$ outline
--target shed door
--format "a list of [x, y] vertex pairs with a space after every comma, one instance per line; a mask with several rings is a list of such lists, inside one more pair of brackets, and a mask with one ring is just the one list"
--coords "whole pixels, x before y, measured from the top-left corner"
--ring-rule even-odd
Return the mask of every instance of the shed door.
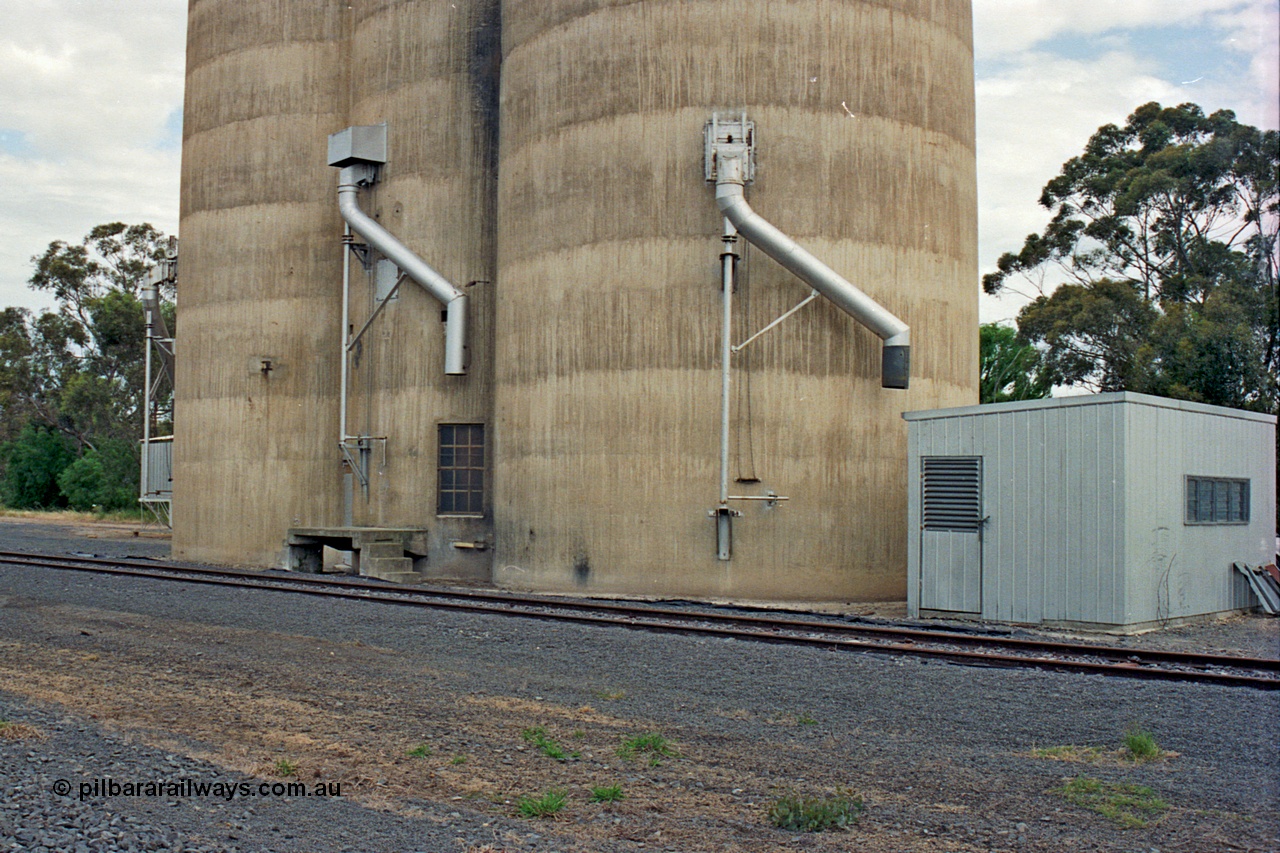
[[981, 487], [982, 473], [982, 457], [922, 457], [922, 509], [920, 595], [920, 609], [973, 613], [981, 613], [981, 534], [983, 523]]

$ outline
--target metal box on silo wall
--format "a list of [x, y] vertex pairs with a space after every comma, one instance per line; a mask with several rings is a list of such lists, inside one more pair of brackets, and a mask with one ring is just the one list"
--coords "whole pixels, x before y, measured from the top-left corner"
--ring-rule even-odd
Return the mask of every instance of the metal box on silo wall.
[[340, 167], [358, 163], [385, 164], [387, 155], [386, 123], [367, 126], [352, 126], [329, 136], [328, 145], [328, 165]]
[[[687, 0], [679, 3], [528, 0], [502, 3], [502, 59], [495, 376], [495, 582], [528, 588], [798, 600], [886, 600], [904, 595], [904, 411], [977, 401], [976, 197], [970, 0], [787, 0]], [[717, 560], [716, 517], [720, 422], [721, 216], [704, 176], [703, 127], [713, 114], [733, 113], [753, 122], [758, 150], [749, 203], [764, 217], [912, 327], [911, 390], [881, 388], [879, 339], [822, 298], [744, 350], [734, 367], [730, 464], [734, 491], [762, 499], [742, 502], [733, 524], [731, 561]], [[760, 251], [746, 246], [735, 301], [735, 344], [795, 306], [810, 290]], [[791, 499], [775, 506], [763, 499], [771, 490]]]
[[1081, 625], [1104, 629], [1135, 630], [1199, 616], [1249, 608], [1255, 603], [1246, 580], [1232, 569], [1233, 562], [1270, 563], [1275, 547], [1276, 467], [1274, 416], [1126, 392], [908, 413], [908, 613], [1021, 623]]

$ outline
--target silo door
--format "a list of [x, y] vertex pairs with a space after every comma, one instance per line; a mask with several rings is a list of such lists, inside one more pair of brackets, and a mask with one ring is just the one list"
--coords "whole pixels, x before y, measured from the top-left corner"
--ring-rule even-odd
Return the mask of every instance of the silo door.
[[981, 613], [982, 551], [981, 533], [984, 522], [981, 491], [982, 456], [922, 457], [920, 609], [974, 613]]

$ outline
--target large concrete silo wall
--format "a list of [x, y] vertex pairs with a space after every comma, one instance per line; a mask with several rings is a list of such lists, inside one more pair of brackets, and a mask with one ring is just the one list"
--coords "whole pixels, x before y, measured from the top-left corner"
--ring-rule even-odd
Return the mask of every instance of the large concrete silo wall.
[[[488, 517], [436, 517], [437, 428], [440, 423], [490, 423], [491, 416], [495, 217], [493, 208], [497, 169], [497, 123], [498, 21], [496, 0], [426, 4], [415, 0], [355, 3], [351, 48], [351, 125], [388, 122], [388, 161], [377, 184], [362, 195], [364, 209], [469, 296], [468, 372], [464, 377], [443, 374], [444, 331], [440, 305], [415, 283], [407, 282], [362, 340], [360, 358], [354, 361], [349, 412], [351, 431], [387, 438], [372, 449], [368, 500], [358, 493], [353, 503], [356, 525], [428, 529], [428, 571], [489, 579], [489, 553], [452, 548], [451, 541], [486, 541], [491, 524]], [[359, 274], [352, 292], [352, 322], [358, 330], [374, 306], [374, 292]]]
[[[634, 2], [529, 1], [504, 3], [496, 379], [496, 580], [518, 586], [786, 598], [899, 597], [905, 592], [905, 410], [976, 402], [976, 246], [971, 21], [968, 1], [880, 3], [845, 0]], [[745, 110], [756, 124], [760, 148], [756, 183], [747, 192], [755, 209], [912, 325], [914, 374], [908, 393], [879, 388], [879, 340], [829, 304], [819, 301], [754, 345], [735, 369], [735, 476], [761, 482], [734, 485], [737, 493], [776, 491], [792, 499], [777, 508], [747, 503], [735, 523], [732, 561], [716, 561], [713, 508], [718, 484], [719, 215], [703, 178], [701, 128], [713, 110]], [[749, 254], [736, 338], [740, 340], [803, 298], [808, 289], [757, 252]]]
[[277, 562], [285, 528], [296, 520], [335, 516], [340, 510], [340, 476], [333, 451], [338, 389], [335, 335], [340, 307], [333, 286], [339, 249], [332, 236], [342, 230], [334, 203], [334, 179], [324, 168], [326, 135], [342, 125], [346, 110], [346, 79], [341, 58], [346, 46], [344, 4], [293, 2], [246, 3], [239, 0], [192, 0], [189, 15], [181, 213], [182, 257], [174, 463], [174, 555], [190, 559], [266, 565]]
[[[491, 577], [514, 587], [805, 599], [901, 597], [905, 581], [905, 428], [900, 412], [977, 402], [977, 290], [971, 20], [969, 0], [614, 0], [274, 0], [262, 3], [198, 0], [191, 3], [183, 187], [183, 245], [175, 483], [175, 555], [231, 563], [277, 565], [287, 528], [343, 524], [343, 477], [337, 445], [342, 261], [335, 170], [326, 165], [326, 135], [351, 125], [388, 123], [388, 157], [378, 183], [359, 197], [365, 211], [471, 297], [468, 376], [443, 376], [440, 306], [410, 282], [378, 318], [351, 358], [349, 432], [387, 438], [371, 447], [368, 494], [356, 487], [349, 506], [354, 524], [429, 529], [433, 571]], [[746, 196], [756, 210], [912, 326], [913, 374], [909, 392], [879, 388], [880, 340], [821, 299], [735, 357], [731, 466], [735, 493], [788, 495], [786, 504], [738, 503], [731, 562], [714, 559], [718, 471], [721, 219], [702, 173], [702, 127], [713, 111], [745, 111], [757, 125], [758, 173]], [[489, 455], [485, 511], [468, 518], [437, 516], [437, 429], [441, 423], [483, 423]], [[750, 247], [740, 265], [734, 338], [740, 341], [801, 300], [809, 289]], [[350, 327], [359, 328], [373, 306], [370, 274], [353, 262]], [[453, 542], [490, 544], [490, 551], [454, 549]]]

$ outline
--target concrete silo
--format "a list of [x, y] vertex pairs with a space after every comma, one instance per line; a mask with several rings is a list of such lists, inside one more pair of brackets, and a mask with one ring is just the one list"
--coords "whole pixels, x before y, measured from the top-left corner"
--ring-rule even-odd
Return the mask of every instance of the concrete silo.
[[[899, 413], [977, 402], [977, 311], [971, 12], [968, 0], [631, 0], [366, 0], [253, 4], [196, 0], [190, 8], [174, 511], [176, 555], [235, 563], [277, 565], [291, 528], [398, 528], [420, 533], [417, 569], [530, 588], [808, 599], [901, 597], [905, 581], [905, 427]], [[741, 192], [759, 213], [911, 327], [911, 389], [881, 388], [881, 341], [827, 298], [815, 299], [732, 357], [728, 398], [721, 392], [722, 343], [744, 341], [804, 300], [810, 288], [746, 240], [722, 244], [723, 219], [705, 171], [704, 125], [715, 114], [750, 123], [754, 179]], [[440, 313], [466, 304], [465, 358]], [[721, 335], [725, 273], [735, 278], [731, 336]], [[445, 291], [402, 281], [421, 260]], [[384, 133], [385, 142], [346, 157], [341, 142]], [[353, 225], [352, 210], [399, 247], [388, 247]], [[732, 508], [732, 547], [716, 534]], [[356, 234], [343, 250], [344, 218]], [[719, 501], [731, 478], [733, 502]]]
[[339, 320], [335, 267], [340, 222], [335, 208], [332, 170], [324, 168], [327, 134], [342, 126], [347, 110], [345, 4], [300, 2], [246, 3], [235, 0], [192, 0], [189, 11], [181, 214], [183, 246], [174, 459], [174, 555], [190, 559], [269, 565], [277, 561], [286, 527], [307, 518], [336, 517], [340, 510], [340, 475], [332, 445], [337, 417], [338, 367], [333, 340]]
[[[487, 424], [490, 404], [498, 40], [496, 0], [238, 3], [197, 0], [190, 5], [183, 195], [182, 343], [175, 488], [175, 554], [182, 557], [261, 565], [279, 565], [290, 530], [299, 528], [388, 527], [426, 531], [425, 567], [489, 577], [482, 551], [452, 547], [488, 541], [487, 503], [437, 519], [436, 445], [441, 424]], [[466, 375], [444, 375], [441, 306], [411, 281], [401, 286], [375, 318], [372, 312], [398, 271], [374, 248], [347, 256], [338, 202], [339, 171], [328, 164], [327, 137], [349, 126], [385, 125], [385, 159], [371, 184], [354, 194], [365, 215], [467, 292], [470, 304]], [[344, 358], [343, 343], [372, 320]], [[343, 309], [344, 264], [350, 294]]]
[[[971, 21], [969, 0], [874, 2], [853, 0], [691, 0], [683, 3], [526, 0], [503, 4], [495, 414], [495, 580], [522, 587], [804, 599], [901, 597], [905, 587], [905, 410], [977, 402], [976, 210]], [[721, 217], [704, 177], [703, 125], [714, 112], [746, 114], [755, 127], [756, 177], [746, 192], [753, 208], [910, 325], [914, 351], [910, 391], [880, 387], [880, 341], [825, 299], [816, 300], [734, 357], [730, 457], [736, 495], [786, 497], [787, 502], [740, 501], [731, 560], [717, 560], [716, 521], [720, 418]], [[760, 252], [747, 249], [739, 265], [735, 340], [743, 340], [800, 301], [810, 290]]]

